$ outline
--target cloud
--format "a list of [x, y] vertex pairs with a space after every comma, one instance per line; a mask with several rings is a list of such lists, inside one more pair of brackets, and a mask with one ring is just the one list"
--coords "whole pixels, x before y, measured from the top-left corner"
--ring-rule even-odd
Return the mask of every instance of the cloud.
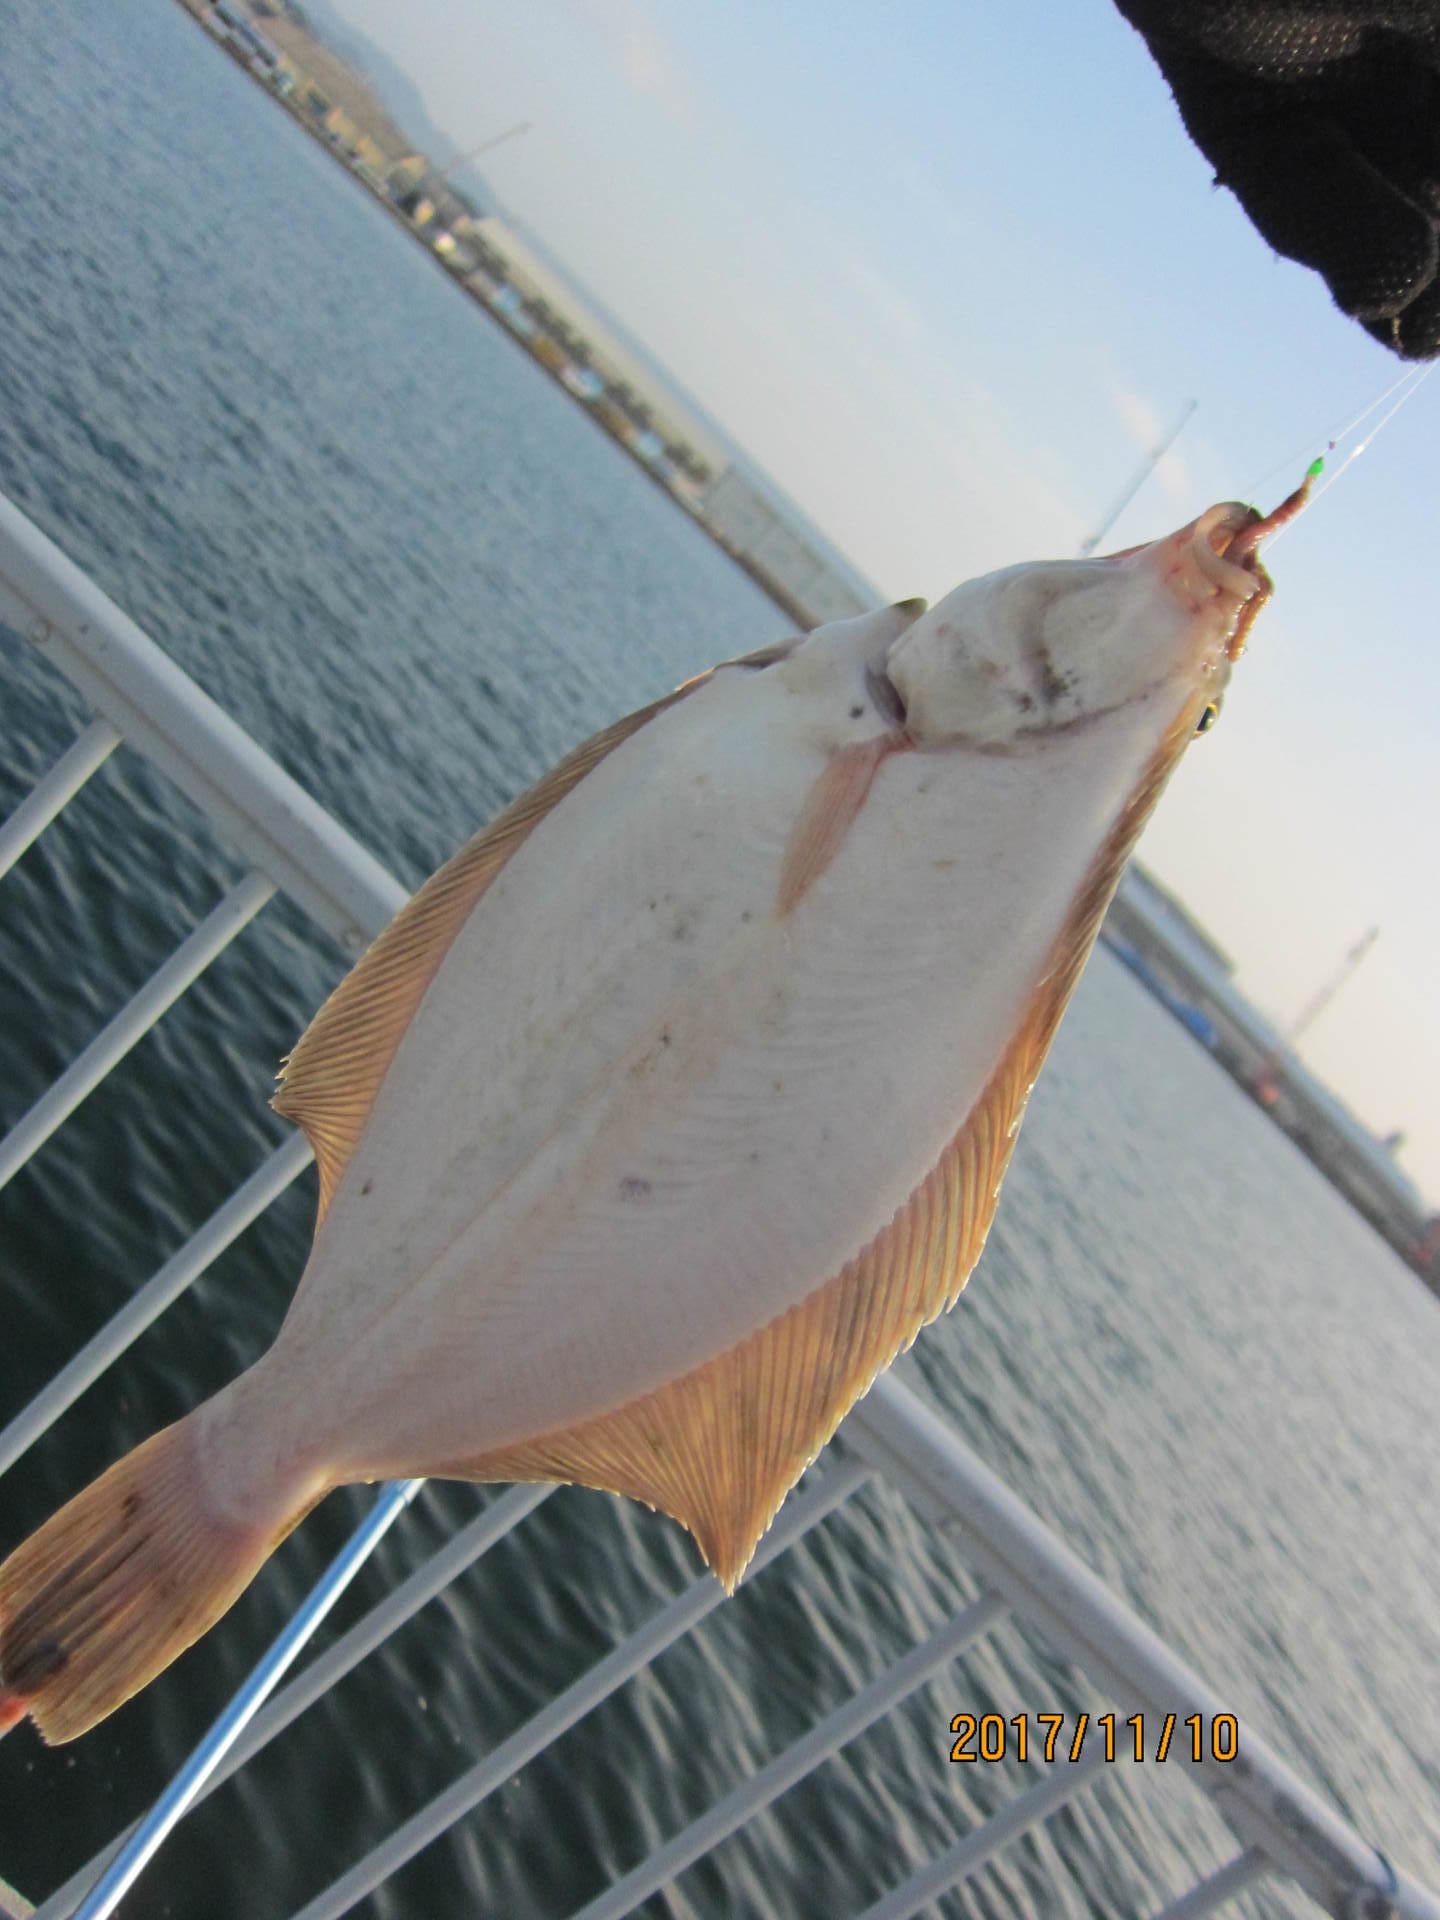
[[1084, 513], [1057, 462], [989, 383], [968, 369], [962, 343], [914, 298], [903, 279], [852, 246], [830, 245], [823, 234], [818, 245], [753, 249], [743, 288], [701, 303], [708, 337], [700, 342], [714, 374], [729, 360], [724, 415], [743, 443], [888, 593], [945, 592], [968, 574], [1045, 552], [1073, 551], [1084, 529]]
[[[1164, 422], [1147, 400], [1137, 392], [1112, 379], [1110, 385], [1112, 398], [1126, 432], [1140, 450], [1143, 458], [1151, 456], [1174, 426], [1174, 418]], [[1169, 500], [1182, 503], [1190, 496], [1194, 484], [1190, 466], [1183, 454], [1173, 448], [1160, 459], [1154, 477]]]
[[653, 98], [674, 118], [692, 129], [702, 119], [698, 98], [682, 66], [656, 24], [645, 0], [571, 0], [572, 11], [599, 41], [612, 65], [632, 89]]

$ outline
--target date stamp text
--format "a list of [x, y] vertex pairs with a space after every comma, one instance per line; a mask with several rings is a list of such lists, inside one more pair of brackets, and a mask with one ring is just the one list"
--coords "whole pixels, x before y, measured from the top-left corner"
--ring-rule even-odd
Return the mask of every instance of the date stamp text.
[[1033, 1755], [1049, 1763], [1061, 1758], [1078, 1763], [1084, 1751], [1102, 1747], [1105, 1761], [1164, 1762], [1172, 1755], [1193, 1761], [1234, 1762], [1239, 1752], [1238, 1718], [1232, 1714], [1148, 1715], [1141, 1713], [1122, 1719], [1112, 1712], [1098, 1715], [1054, 1713], [1017, 1714], [1007, 1719], [998, 1713], [957, 1713], [950, 1722], [952, 1763], [998, 1763], [1008, 1758], [1024, 1763]]

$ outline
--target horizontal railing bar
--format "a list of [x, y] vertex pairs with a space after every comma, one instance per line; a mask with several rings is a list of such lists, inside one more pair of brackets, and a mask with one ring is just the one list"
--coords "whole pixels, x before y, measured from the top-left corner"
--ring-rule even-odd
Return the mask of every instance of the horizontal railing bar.
[[121, 733], [106, 719], [94, 719], [30, 791], [0, 828], [0, 877], [7, 872], [122, 741]]
[[832, 1712], [808, 1732], [577, 1913], [572, 1920], [620, 1920], [849, 1742], [988, 1632], [1009, 1610], [997, 1595], [984, 1595]]
[[1166, 1907], [1154, 1920], [1201, 1920], [1271, 1873], [1274, 1866], [1260, 1849], [1251, 1847], [1244, 1850]]
[[0, 494], [0, 617], [14, 624], [77, 687], [95, 712], [107, 719], [199, 807], [245, 860], [265, 873], [350, 952], [357, 952], [390, 920], [407, 898], [406, 890], [211, 699], [12, 502]]
[[230, 1703], [78, 1907], [76, 1920], [109, 1920], [124, 1895], [180, 1820], [285, 1672], [321, 1624], [382, 1538], [424, 1485], [422, 1480], [412, 1479], [383, 1486], [368, 1513]]
[[[1232, 1709], [1170, 1647], [1099, 1580], [962, 1441], [903, 1384], [884, 1375], [846, 1422], [845, 1437], [920, 1513], [962, 1528], [961, 1548], [986, 1585], [1003, 1594], [1019, 1614], [1104, 1686], [1120, 1718], [1142, 1711], [1149, 1726], [1173, 1713], [1177, 1727], [1198, 1712], [1205, 1727]], [[1243, 1843], [1256, 1845], [1338, 1920], [1347, 1920], [1361, 1894], [1385, 1895], [1397, 1920], [1440, 1920], [1440, 1899], [1392, 1867], [1280, 1761], [1260, 1737], [1245, 1729], [1240, 1767], [1206, 1755], [1196, 1763], [1184, 1754], [1185, 1771], [1206, 1791]]]
[[[530, 1514], [556, 1489], [549, 1485], [514, 1486], [491, 1504], [268, 1701], [194, 1799], [197, 1806], [428, 1602]], [[102, 1849], [45, 1902], [34, 1920], [67, 1920], [79, 1899], [139, 1826], [137, 1822]]]
[[[477, 1764], [391, 1834], [345, 1874], [293, 1916], [293, 1920], [335, 1920], [472, 1809], [536, 1755], [710, 1613], [726, 1597], [717, 1580], [707, 1575], [700, 1577]], [[751, 1579], [837, 1507], [869, 1477], [865, 1467], [846, 1460], [786, 1506], [752, 1562]]]
[[7, 1470], [104, 1371], [306, 1167], [314, 1157], [307, 1140], [297, 1132], [272, 1152], [262, 1164], [163, 1266], [125, 1304], [0, 1432], [0, 1474]]
[[0, 1142], [0, 1189], [6, 1184], [116, 1064], [137, 1043], [273, 896], [276, 885], [266, 875], [251, 871], [241, 879], [183, 941]]
[[926, 1865], [903, 1884], [866, 1909], [860, 1920], [910, 1920], [938, 1897], [975, 1872], [1029, 1828], [1043, 1821], [1086, 1787], [1106, 1763], [1098, 1748], [1074, 1763], [1063, 1761], [1051, 1765], [1039, 1783], [1011, 1799], [968, 1835]]

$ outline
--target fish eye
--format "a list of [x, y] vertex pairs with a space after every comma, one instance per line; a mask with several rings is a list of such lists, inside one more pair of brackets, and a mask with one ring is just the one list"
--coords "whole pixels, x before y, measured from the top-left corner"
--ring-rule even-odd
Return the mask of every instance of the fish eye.
[[1198, 718], [1195, 731], [1197, 735], [1204, 734], [1212, 728], [1219, 716], [1219, 703], [1212, 701], [1204, 708]]

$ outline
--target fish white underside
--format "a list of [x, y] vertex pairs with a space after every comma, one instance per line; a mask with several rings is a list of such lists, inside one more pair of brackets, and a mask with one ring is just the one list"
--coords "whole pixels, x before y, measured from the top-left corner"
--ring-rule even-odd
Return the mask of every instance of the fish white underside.
[[[621, 1406], [724, 1352], [824, 1285], [887, 1224], [957, 1133], [1025, 1013], [1086, 873], [1170, 718], [1165, 692], [1006, 753], [953, 749], [888, 754], [835, 860], [785, 918], [775, 912], [782, 862], [802, 806], [836, 749], [888, 731], [864, 689], [876, 639], [861, 623], [853, 646], [759, 671], [726, 668], [616, 748], [533, 832], [488, 890], [449, 950], [401, 1044], [327, 1213], [290, 1319], [262, 1372], [297, 1426], [283, 1441], [348, 1477], [470, 1457]], [[323, 1355], [330, 1434], [307, 1412], [302, 1382]]]
[[1024, 1106], [1130, 847], [1238, 653], [1268, 590], [1254, 547], [1304, 506], [1304, 485], [1267, 519], [1225, 502], [1161, 541], [1103, 561], [1024, 564], [962, 584], [927, 614], [911, 602], [728, 665], [601, 731], [520, 798], [422, 887], [320, 1009], [286, 1064], [276, 1108], [306, 1128], [320, 1172], [320, 1210], [313, 1256], [275, 1347], [211, 1401], [140, 1444], [64, 1507], [0, 1566], [0, 1730], [28, 1713], [48, 1739], [69, 1740], [106, 1716], [217, 1620], [288, 1532], [335, 1483], [403, 1474], [575, 1482], [649, 1502], [685, 1524], [720, 1581], [733, 1588], [788, 1490], [882, 1369], [957, 1295], [980, 1252]]

